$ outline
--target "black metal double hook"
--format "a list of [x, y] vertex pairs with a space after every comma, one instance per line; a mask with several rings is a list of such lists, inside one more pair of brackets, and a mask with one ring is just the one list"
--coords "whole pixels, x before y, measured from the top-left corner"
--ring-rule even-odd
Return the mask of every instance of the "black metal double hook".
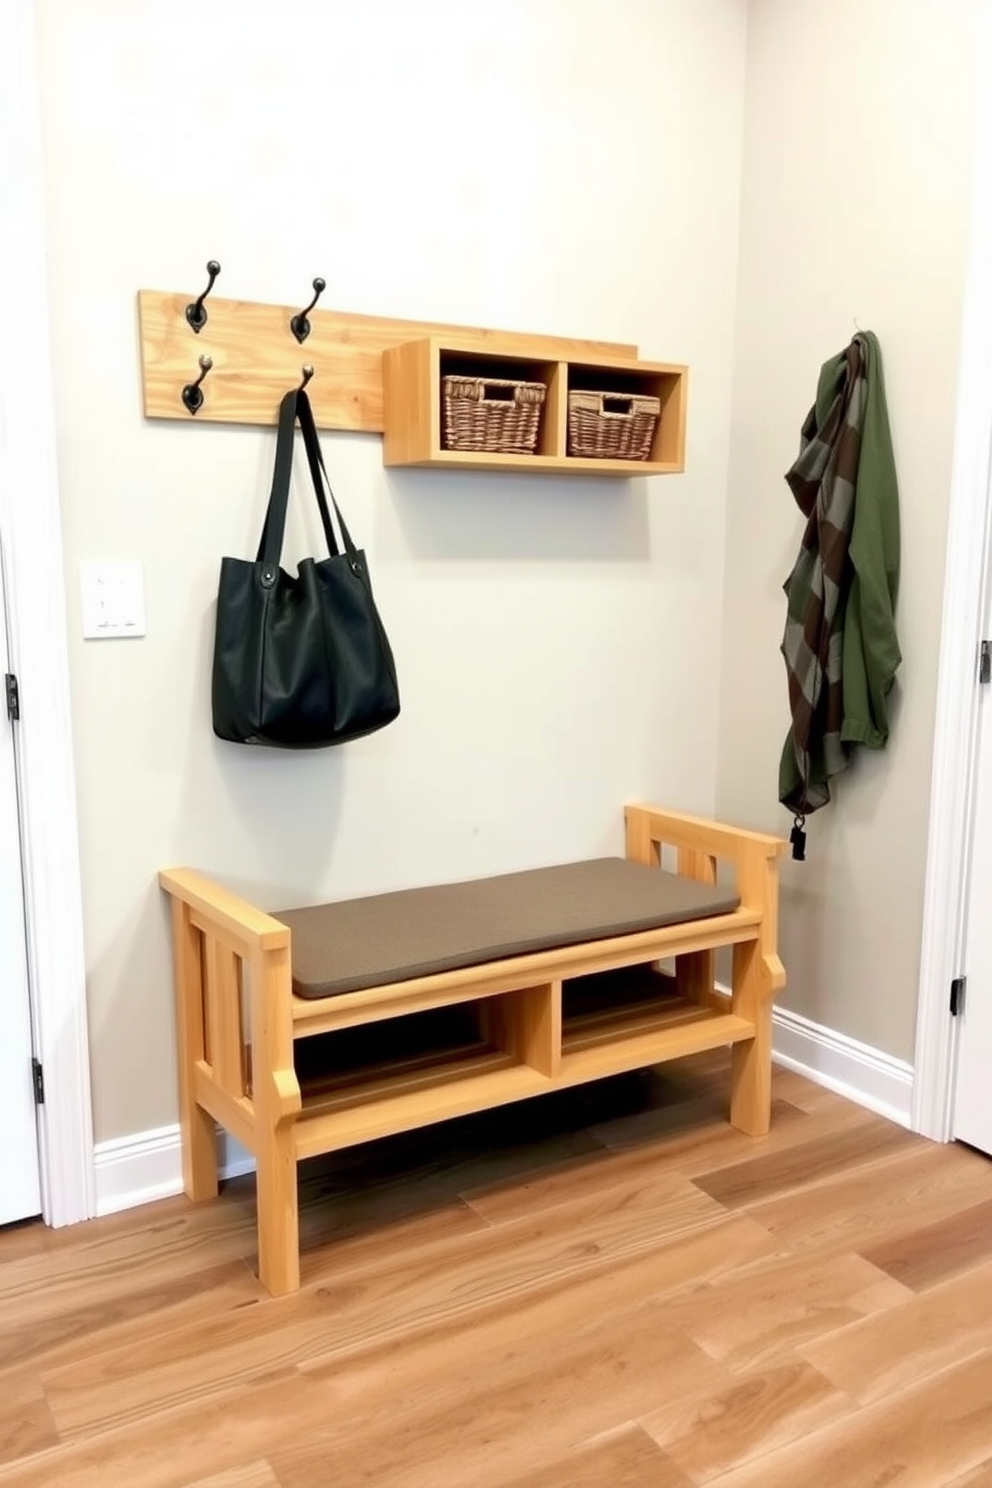
[[221, 266], [218, 261], [211, 259], [206, 266], [209, 277], [208, 285], [195, 302], [191, 302], [186, 306], [185, 315], [188, 323], [197, 335], [207, 323], [208, 315], [203, 302], [210, 293], [217, 277], [221, 271]]
[[309, 335], [312, 328], [308, 316], [326, 287], [326, 282], [322, 277], [317, 277], [311, 282], [314, 293], [312, 300], [304, 309], [290, 319], [290, 328], [298, 343], [302, 345]]
[[195, 415], [203, 405], [204, 397], [201, 385], [213, 365], [211, 356], [203, 354], [199, 357], [198, 361], [201, 371], [195, 382], [184, 386], [181, 395], [183, 404], [191, 415]]
[[[204, 404], [204, 394], [201, 386], [213, 365], [212, 358], [204, 353], [197, 359], [201, 371], [195, 382], [189, 383], [183, 387], [181, 395], [183, 404], [191, 415], [195, 415]], [[302, 379], [298, 391], [304, 391], [316, 372], [312, 364], [304, 364], [301, 369]]]
[[[211, 259], [206, 266], [210, 281], [198, 298], [185, 307], [186, 320], [194, 332], [198, 335], [208, 321], [208, 313], [204, 302], [211, 291], [221, 268], [218, 261]], [[201, 409], [204, 403], [202, 384], [213, 365], [212, 356], [204, 354], [198, 358], [199, 374], [195, 381], [189, 382], [182, 388], [181, 395], [182, 402], [189, 414], [194, 415]], [[318, 276], [312, 282], [314, 293], [310, 303], [300, 312], [290, 317], [290, 330], [301, 345], [310, 334], [312, 327], [308, 316], [326, 287], [326, 281]], [[308, 363], [302, 366], [302, 379], [298, 390], [303, 392], [314, 375], [314, 367]]]

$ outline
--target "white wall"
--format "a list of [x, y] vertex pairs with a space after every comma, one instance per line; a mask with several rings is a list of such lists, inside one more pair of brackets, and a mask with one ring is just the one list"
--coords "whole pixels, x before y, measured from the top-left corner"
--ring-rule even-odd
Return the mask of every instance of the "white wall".
[[[195, 863], [270, 906], [620, 850], [622, 801], [649, 797], [704, 811], [713, 808], [745, 49], [745, 0], [613, 0], [504, 0], [497, 26], [490, 7], [442, 0], [281, 0], [280, 5], [180, 0], [38, 0], [57, 401], [82, 843], [96, 1134], [103, 1141], [175, 1119], [171, 998], [165, 912], [154, 879], [161, 865]], [[316, 273], [328, 279], [327, 304], [342, 309], [636, 342], [645, 356], [691, 364], [687, 475], [621, 484], [383, 471], [378, 438], [326, 435], [326, 460], [351, 526], [366, 548], [404, 693], [402, 718], [386, 732], [338, 751], [292, 756], [223, 746], [209, 731], [212, 604], [221, 554], [254, 552], [273, 442], [260, 430], [142, 420], [134, 295], [140, 286], [198, 293], [208, 256], [223, 263], [219, 294], [297, 304]], [[120, 556], [143, 562], [149, 633], [144, 641], [83, 643], [79, 628], [78, 561]], [[295, 525], [295, 555], [315, 524]]]
[[718, 801], [720, 812], [784, 833], [791, 821], [777, 803], [777, 766], [789, 719], [785, 674], [779, 650], [786, 609], [781, 587], [797, 552], [803, 524], [782, 476], [797, 454], [800, 426], [814, 397], [820, 364], [848, 343], [858, 324], [880, 337], [901, 497], [902, 575], [897, 621], [903, 653], [890, 747], [880, 756], [861, 755], [836, 787], [834, 802], [809, 821], [808, 862], [783, 868], [781, 948], [790, 978], [783, 1004], [899, 1058], [913, 1058], [932, 744], [976, 94], [988, 0], [835, 0], [822, 4], [752, 0], [749, 13], [746, 131], [728, 517]]

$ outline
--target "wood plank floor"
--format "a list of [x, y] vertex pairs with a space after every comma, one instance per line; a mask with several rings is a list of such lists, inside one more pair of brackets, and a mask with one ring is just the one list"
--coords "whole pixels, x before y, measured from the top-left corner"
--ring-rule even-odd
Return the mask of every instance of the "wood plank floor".
[[194, 1208], [180, 1198], [62, 1232], [31, 1224], [0, 1231], [0, 1485], [66, 1488], [462, 1488], [797, 1488], [992, 1488], [992, 1162], [962, 1147], [936, 1147], [787, 1072], [775, 1071], [773, 1131], [755, 1142], [726, 1125], [727, 1056], [720, 1052], [375, 1144], [310, 1164], [302, 1171], [303, 1290], [273, 1302], [254, 1279], [254, 1180], [232, 1181], [215, 1203]]

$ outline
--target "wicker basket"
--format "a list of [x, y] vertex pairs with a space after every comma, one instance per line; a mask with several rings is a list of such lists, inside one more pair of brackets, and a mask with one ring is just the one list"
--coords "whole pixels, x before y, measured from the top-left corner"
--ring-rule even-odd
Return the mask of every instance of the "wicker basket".
[[631, 395], [583, 390], [568, 392], [568, 455], [590, 458], [648, 460], [660, 412], [660, 400], [656, 397], [641, 394]]
[[535, 453], [541, 417], [547, 387], [539, 383], [450, 375], [442, 377], [443, 448], [452, 450], [494, 452]]

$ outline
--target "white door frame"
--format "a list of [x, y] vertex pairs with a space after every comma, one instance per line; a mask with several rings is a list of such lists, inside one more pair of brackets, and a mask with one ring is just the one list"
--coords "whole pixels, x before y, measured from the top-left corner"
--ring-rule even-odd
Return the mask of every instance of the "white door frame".
[[50, 343], [44, 193], [34, 0], [6, 0], [0, 9], [0, 216], [7, 226], [0, 236], [0, 528], [4, 535], [11, 663], [21, 682], [21, 719], [15, 727], [32, 1007], [38, 1054], [44, 1069], [45, 1101], [38, 1113], [43, 1217], [53, 1227], [79, 1221], [94, 1215], [93, 1147], [77, 816], [70, 704], [65, 589]]
[[[32, 1022], [28, 977], [22, 853], [12, 724], [0, 716], [0, 940], [0, 969], [0, 1063], [3, 1081], [10, 1089], [0, 1088], [0, 1106], [3, 1110], [5, 1155], [0, 1158], [0, 1223], [10, 1223], [39, 1214], [41, 1207], [41, 1186], [37, 1103], [34, 1095], [31, 1059], [36, 1043]], [[10, 666], [3, 584], [3, 551], [0, 533], [0, 656], [6, 673]]]
[[[992, 103], [987, 85], [979, 90], [967, 274], [965, 289], [935, 729], [917, 1023], [912, 1129], [941, 1142], [951, 1140], [957, 1027], [949, 1009], [951, 980], [967, 972], [964, 963], [978, 734], [978, 658], [989, 602], [987, 586], [992, 508], [992, 132]], [[987, 46], [984, 79], [992, 79], [992, 47]]]

